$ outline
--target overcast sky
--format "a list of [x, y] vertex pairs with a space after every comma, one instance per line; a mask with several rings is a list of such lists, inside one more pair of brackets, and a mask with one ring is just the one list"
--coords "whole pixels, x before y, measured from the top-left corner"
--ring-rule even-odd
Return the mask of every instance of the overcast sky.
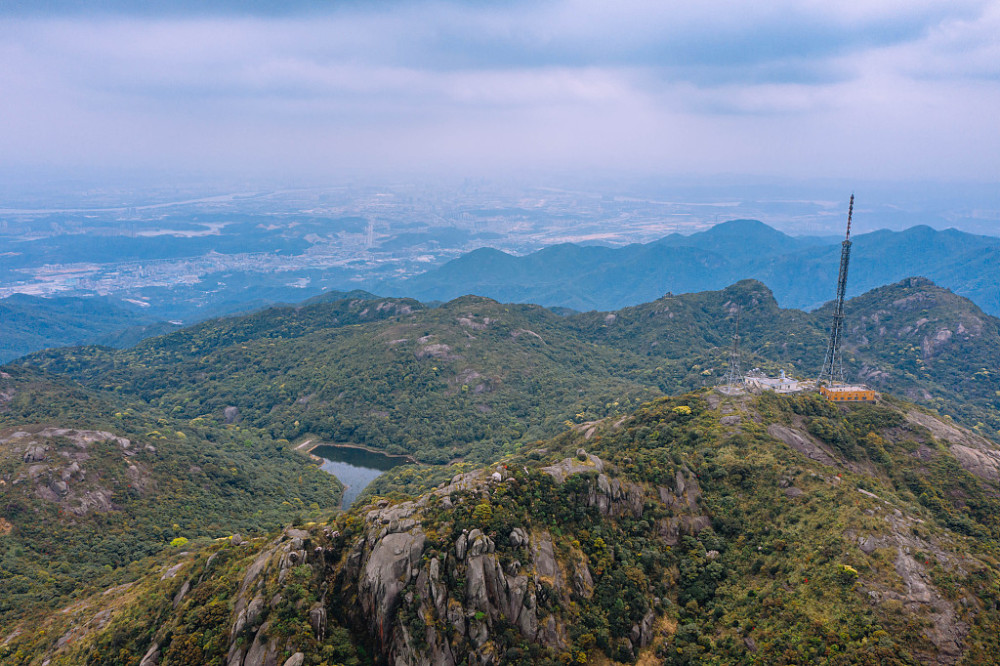
[[0, 167], [203, 169], [225, 173], [305, 174], [356, 168], [488, 172], [492, 169], [626, 169], [668, 174], [740, 173], [792, 177], [999, 181], [1000, 167], [1000, 0], [830, 0], [481, 2], [75, 2], [8, 0], [0, 2]]

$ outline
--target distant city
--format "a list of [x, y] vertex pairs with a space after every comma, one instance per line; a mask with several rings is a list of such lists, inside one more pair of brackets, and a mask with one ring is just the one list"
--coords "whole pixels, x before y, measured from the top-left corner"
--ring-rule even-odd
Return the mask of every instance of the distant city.
[[[470, 179], [449, 187], [405, 183], [213, 194], [176, 189], [142, 195], [91, 189], [76, 199], [48, 197], [49, 207], [40, 207], [41, 199], [0, 206], [0, 298], [19, 292], [38, 296], [94, 294], [115, 296], [143, 307], [154, 307], [166, 299], [219, 300], [228, 292], [260, 287], [304, 297], [328, 289], [369, 288], [387, 280], [404, 280], [477, 248], [490, 247], [518, 256], [558, 243], [617, 245], [649, 242], [673, 233], [690, 234], [734, 218], [755, 218], [793, 235], [835, 236], [845, 214], [847, 191], [821, 200], [772, 197], [753, 198], [752, 186], [729, 187], [735, 194], [722, 197], [703, 186], [675, 188], [674, 196], [646, 185], [608, 183], [589, 188], [508, 185]], [[904, 207], [859, 199], [856, 231], [905, 227], [925, 222], [939, 228], [956, 225], [973, 232], [995, 231], [1000, 211], [947, 209], [948, 205]]]

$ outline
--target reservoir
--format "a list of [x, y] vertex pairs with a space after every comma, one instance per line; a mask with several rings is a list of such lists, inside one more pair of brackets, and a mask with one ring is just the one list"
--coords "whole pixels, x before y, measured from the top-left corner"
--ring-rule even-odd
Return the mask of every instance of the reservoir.
[[322, 459], [321, 469], [333, 475], [346, 486], [341, 507], [348, 508], [369, 483], [389, 469], [411, 463], [406, 456], [392, 456], [355, 447], [321, 445], [312, 449], [309, 453]]

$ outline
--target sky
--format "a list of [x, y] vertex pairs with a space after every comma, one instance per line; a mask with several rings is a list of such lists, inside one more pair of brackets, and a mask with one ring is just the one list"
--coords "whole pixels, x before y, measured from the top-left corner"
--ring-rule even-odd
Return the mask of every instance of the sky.
[[867, 0], [669, 1], [321, 2], [248, 0], [221, 2], [4, 0], [0, 13], [0, 169], [166, 169], [299, 177], [353, 170], [441, 170], [455, 173], [531, 169], [623, 170], [659, 174], [750, 174], [781, 178], [863, 178], [893, 181], [1000, 182], [1000, 0]]

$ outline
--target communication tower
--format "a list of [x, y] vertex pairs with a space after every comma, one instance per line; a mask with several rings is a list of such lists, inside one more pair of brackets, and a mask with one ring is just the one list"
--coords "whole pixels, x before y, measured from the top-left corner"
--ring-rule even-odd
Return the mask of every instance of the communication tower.
[[844, 313], [844, 304], [851, 247], [850, 233], [853, 212], [854, 194], [852, 193], [850, 200], [846, 236], [842, 246], [834, 318], [829, 342], [823, 366], [817, 381], [818, 385], [831, 385], [838, 382], [843, 383], [845, 378], [841, 348], [842, 340]]
[[735, 330], [733, 335], [729, 358], [729, 363], [727, 371], [720, 383], [720, 389], [727, 393], [740, 391], [744, 386], [745, 382], [741, 369], [741, 360], [739, 326], [740, 322], [741, 308], [738, 308], [736, 317]]

